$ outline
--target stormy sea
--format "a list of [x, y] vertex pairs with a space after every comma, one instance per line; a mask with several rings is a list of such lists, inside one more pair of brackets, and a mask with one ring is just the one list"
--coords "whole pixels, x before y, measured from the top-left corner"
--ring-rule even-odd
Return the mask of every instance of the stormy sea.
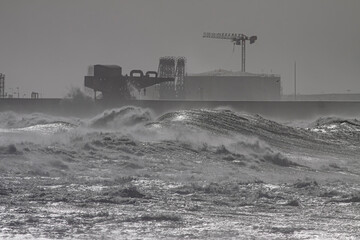
[[9, 112], [0, 112], [0, 239], [360, 239], [360, 120], [327, 116], [307, 121], [274, 121], [260, 116], [224, 109], [198, 109], [169, 112], [158, 116], [148, 109], [128, 106], [117, 109], [110, 109], [90, 118], [61, 117], [38, 113], [24, 114]]

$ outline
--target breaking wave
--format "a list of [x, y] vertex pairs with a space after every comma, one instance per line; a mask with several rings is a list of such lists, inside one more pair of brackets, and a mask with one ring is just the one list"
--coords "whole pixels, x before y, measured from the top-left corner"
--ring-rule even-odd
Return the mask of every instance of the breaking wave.
[[89, 121], [89, 127], [96, 128], [109, 128], [114, 130], [119, 129], [123, 127], [131, 127], [135, 126], [139, 124], [143, 124], [152, 120], [153, 120], [153, 115], [151, 111], [147, 109], [143, 109], [138, 107], [129, 106], [118, 109], [107, 110], [101, 114], [96, 116]]
[[13, 112], [0, 112], [0, 128], [14, 129], [15, 128], [23, 128], [38, 125], [44, 125], [59, 122], [66, 123], [74, 125], [78, 125], [80, 122], [80, 120], [75, 118], [63, 117], [47, 115], [42, 113], [22, 114], [17, 113]]
[[[283, 167], [305, 167], [304, 162], [296, 161], [302, 156], [318, 154], [338, 155], [343, 158], [347, 156], [356, 156], [359, 152], [357, 135], [360, 128], [359, 120], [348, 120], [333, 118], [322, 118], [311, 124], [306, 128], [293, 127], [281, 124], [264, 118], [258, 115], [253, 115], [226, 110], [217, 110], [199, 109], [170, 112], [156, 118], [149, 109], [128, 106], [122, 108], [108, 110], [90, 119], [61, 118], [42, 114], [19, 114], [10, 112], [0, 113], [0, 154], [4, 158], [25, 159], [20, 167], [14, 162], [8, 167], [16, 168], [20, 171], [28, 171], [37, 175], [60, 174], [63, 170], [70, 174], [72, 170], [79, 170], [79, 164], [92, 164], [116, 162], [126, 170], [137, 171], [144, 169], [159, 169], [159, 163], [170, 162], [178, 162], [182, 164], [195, 164], [202, 159], [215, 162], [225, 162], [255, 169], [268, 164]], [[342, 137], [338, 138], [339, 132], [329, 131], [325, 134], [315, 129], [341, 129]]]
[[359, 132], [360, 130], [360, 121], [356, 119], [345, 119], [337, 117], [326, 117], [324, 118], [320, 118], [315, 121], [315, 122], [311, 123], [309, 127], [312, 131], [325, 133], [338, 132]]

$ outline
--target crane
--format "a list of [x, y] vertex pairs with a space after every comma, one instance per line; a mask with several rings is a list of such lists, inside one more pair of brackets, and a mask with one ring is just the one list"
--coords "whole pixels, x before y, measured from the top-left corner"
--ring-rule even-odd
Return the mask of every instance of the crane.
[[245, 72], [245, 67], [246, 45], [246, 41], [249, 41], [251, 45], [252, 44], [257, 40], [257, 36], [253, 36], [249, 37], [243, 34], [235, 33], [218, 33], [204, 32], [203, 34], [203, 38], [225, 39], [228, 39], [232, 41], [234, 45], [241, 45], [242, 55], [241, 53], [242, 58], [242, 62], [241, 69], [242, 72]]

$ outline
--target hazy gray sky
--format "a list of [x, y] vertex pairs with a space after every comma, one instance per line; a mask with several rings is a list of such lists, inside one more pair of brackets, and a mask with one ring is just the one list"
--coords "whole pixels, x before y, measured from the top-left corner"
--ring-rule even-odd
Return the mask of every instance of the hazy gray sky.
[[232, 43], [226, 40], [202, 39], [202, 32], [218, 32], [241, 33], [258, 36], [258, 42], [247, 47], [247, 71], [257, 73], [275, 73], [281, 75], [284, 93], [293, 93], [293, 63], [297, 60], [298, 72], [298, 89], [300, 93], [323, 93], [352, 91], [360, 94], [360, 0], [355, 0], [0, 0], [0, 72], [6, 74], [6, 89], [20, 87], [21, 94], [28, 94], [32, 91], [39, 91], [46, 97], [63, 97], [71, 86], [81, 86], [89, 64], [118, 64], [127, 73], [132, 69], [157, 70], [158, 58], [162, 56], [185, 56], [187, 60], [187, 71], [191, 73], [202, 72], [221, 68], [236, 71], [240, 70], [240, 48], [232, 53]]

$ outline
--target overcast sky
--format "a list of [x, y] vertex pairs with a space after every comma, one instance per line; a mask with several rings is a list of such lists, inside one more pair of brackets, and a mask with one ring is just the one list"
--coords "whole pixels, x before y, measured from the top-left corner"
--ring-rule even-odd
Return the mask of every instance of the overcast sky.
[[297, 62], [298, 91], [303, 94], [316, 93], [360, 93], [360, 0], [355, 0], [0, 0], [0, 72], [6, 74], [6, 91], [19, 86], [21, 95], [36, 91], [41, 92], [43, 97], [62, 97], [73, 87], [82, 87], [88, 64], [114, 64], [122, 66], [125, 73], [133, 69], [157, 70], [159, 56], [185, 56], [187, 60], [187, 73], [198, 73], [221, 68], [236, 71], [241, 68], [239, 47], [233, 54], [233, 46], [229, 40], [203, 39], [202, 32], [242, 33], [248, 35], [258, 35], [258, 40], [255, 44], [247, 46], [247, 58], [246, 67], [248, 72], [281, 74], [284, 94], [293, 94], [293, 64]]

